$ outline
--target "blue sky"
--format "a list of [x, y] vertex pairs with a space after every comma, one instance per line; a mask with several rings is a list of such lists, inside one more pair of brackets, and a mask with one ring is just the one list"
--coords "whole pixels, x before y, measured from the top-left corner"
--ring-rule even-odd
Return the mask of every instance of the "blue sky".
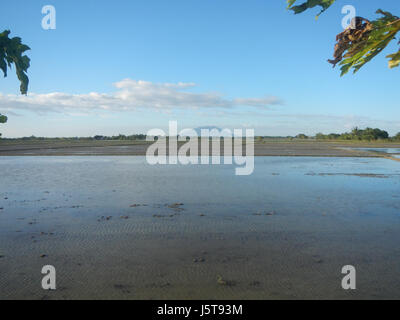
[[[358, 15], [374, 19], [376, 9], [381, 8], [399, 15], [400, 7], [397, 0], [372, 1], [359, 0], [339, 1], [316, 21], [314, 17], [318, 10], [295, 16], [288, 11], [284, 0], [249, 0], [245, 1], [205, 0], [130, 0], [96, 1], [55, 0], [43, 1], [12, 0], [2, 4], [0, 29], [10, 29], [13, 36], [19, 36], [33, 49], [27, 53], [31, 59], [29, 95], [23, 98], [18, 94], [19, 83], [12, 71], [6, 79], [0, 79], [0, 112], [9, 115], [9, 120], [0, 130], [5, 137], [31, 136], [88, 136], [98, 134], [127, 134], [145, 132], [152, 128], [167, 128], [169, 120], [177, 120], [180, 128], [214, 125], [231, 128], [253, 127], [258, 135], [292, 135], [302, 132], [309, 134], [349, 131], [353, 126], [372, 126], [386, 129], [392, 134], [400, 131], [399, 85], [400, 69], [388, 70], [385, 54], [395, 52], [395, 44], [355, 75], [339, 76], [339, 71], [325, 61], [332, 56], [335, 37], [341, 31], [342, 7], [349, 4], [354, 5]], [[56, 8], [56, 30], [45, 30], [41, 28], [42, 6], [51, 4]]]

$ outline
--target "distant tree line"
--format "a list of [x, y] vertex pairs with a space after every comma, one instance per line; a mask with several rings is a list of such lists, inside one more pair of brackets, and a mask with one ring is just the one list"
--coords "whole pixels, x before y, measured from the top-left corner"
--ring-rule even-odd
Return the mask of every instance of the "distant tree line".
[[300, 140], [316, 139], [317, 140], [342, 140], [365, 141], [374, 141], [378, 140], [395, 141], [400, 141], [400, 132], [395, 135], [390, 137], [387, 131], [376, 128], [372, 128], [360, 129], [357, 127], [351, 130], [353, 131], [340, 134], [336, 133], [332, 133], [328, 134], [318, 133], [314, 136], [308, 136], [303, 133], [301, 133], [295, 136], [279, 137], [264, 137], [260, 136], [256, 138], [256, 141], [262, 141], [266, 139], [273, 139], [285, 138], [291, 140], [297, 139]]
[[145, 134], [141, 134], [125, 135], [120, 134], [115, 136], [96, 135], [92, 137], [57, 137], [53, 138], [45, 137], [37, 137], [33, 135], [28, 137], [16, 138], [15, 139], [9, 138], [3, 140], [14, 140], [35, 141], [42, 141], [46, 140], [50, 141], [82, 141], [105, 140], [116, 140], [123, 141], [121, 140], [127, 141], [146, 140], [146, 136]]
[[109, 136], [97, 135], [92, 138], [95, 140], [144, 140], [146, 139], [146, 135], [145, 134], [141, 134], [127, 135], [120, 134], [116, 136]]
[[365, 141], [372, 141], [381, 140], [400, 141], [400, 132], [394, 136], [390, 137], [387, 131], [376, 128], [372, 128], [360, 129], [356, 127], [351, 132], [347, 132], [340, 134], [336, 133], [332, 133], [328, 134], [318, 133], [313, 137], [309, 137], [304, 134], [299, 134], [294, 138], [301, 139], [309, 139], [314, 138], [318, 140], [342, 140]]
[[315, 136], [317, 140], [350, 140], [363, 141], [386, 140], [400, 140], [400, 133], [399, 133], [393, 137], [390, 137], [387, 131], [376, 128], [372, 128], [360, 129], [356, 127], [350, 132], [343, 133], [341, 134], [333, 133], [325, 135], [326, 134], [319, 133]]
[[[255, 137], [257, 142], [264, 142], [268, 140], [340, 140], [367, 141], [374, 141], [378, 140], [391, 141], [400, 141], [400, 132], [390, 138], [388, 132], [377, 128], [373, 129], [373, 128], [360, 129], [356, 127], [350, 132], [340, 134], [336, 133], [332, 133], [328, 134], [318, 133], [314, 136], [307, 136], [306, 134], [302, 133], [295, 136], [259, 136]], [[35, 141], [114, 141], [142, 141], [146, 140], [147, 134], [140, 134], [126, 135], [120, 134], [112, 136], [100, 135], [96, 135], [92, 137], [58, 137], [54, 138], [30, 136], [31, 137], [13, 138], [3, 138], [3, 140], [12, 140]], [[0, 115], [0, 123], [7, 121], [6, 117]]]

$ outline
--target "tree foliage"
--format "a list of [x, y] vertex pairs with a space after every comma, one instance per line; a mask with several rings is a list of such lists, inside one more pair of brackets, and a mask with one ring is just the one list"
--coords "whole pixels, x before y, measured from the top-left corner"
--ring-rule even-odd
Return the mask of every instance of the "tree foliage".
[[[7, 117], [1, 114], [0, 115], [0, 123], [6, 123], [7, 121]], [[1, 138], [1, 134], [0, 132], [0, 136]]]
[[0, 123], [4, 123], [7, 122], [7, 117], [3, 115], [0, 114]]
[[17, 37], [9, 38], [10, 30], [6, 30], [0, 34], [0, 68], [3, 72], [5, 78], [7, 75], [7, 68], [11, 68], [13, 63], [15, 65], [16, 73], [18, 78], [20, 82], [20, 90], [21, 94], [26, 94], [28, 90], [29, 79], [26, 73], [30, 65], [30, 59], [25, 55], [23, 55], [24, 52], [31, 49], [29, 47], [21, 42], [21, 38]]
[[321, 12], [317, 15], [317, 17], [323, 12], [331, 6], [336, 0], [308, 0], [305, 2], [299, 5], [295, 5], [295, 4], [297, 0], [287, 0], [288, 6], [292, 11], [296, 14], [302, 13], [308, 9], [313, 8], [318, 6], [322, 8]]
[[296, 134], [295, 138], [300, 139], [308, 139], [308, 136], [302, 133], [301, 133], [297, 135]]
[[[378, 140], [385, 140], [389, 139], [389, 135], [387, 131], [376, 128], [374, 129], [372, 128], [360, 129], [356, 127], [352, 131], [340, 134], [333, 133], [326, 135], [320, 133], [316, 134], [316, 139], [319, 140], [360, 140], [358, 141], [365, 140], [369, 141]], [[392, 138], [396, 140], [396, 136]]]
[[[400, 30], [400, 18], [386, 11], [380, 9], [375, 12], [381, 16], [372, 21], [361, 17], [355, 17], [350, 26], [336, 37], [336, 42], [334, 53], [334, 59], [328, 60], [335, 67], [338, 63], [341, 67], [341, 75], [345, 75], [352, 68], [354, 73], [375, 57], [386, 48], [389, 43], [396, 39], [396, 35]], [[332, 5], [337, 0], [308, 0], [299, 5], [298, 2], [306, 0], [287, 0], [288, 8], [296, 14], [301, 13], [311, 8], [320, 7], [321, 11], [318, 16]], [[400, 65], [400, 48], [397, 52], [387, 55], [390, 69]]]

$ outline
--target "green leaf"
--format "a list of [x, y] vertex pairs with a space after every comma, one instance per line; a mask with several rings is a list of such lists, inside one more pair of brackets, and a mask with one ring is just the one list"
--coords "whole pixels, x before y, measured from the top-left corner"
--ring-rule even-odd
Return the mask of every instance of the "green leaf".
[[6, 123], [7, 121], [7, 117], [3, 115], [0, 114], [0, 123]]
[[397, 53], [391, 54], [386, 57], [392, 59], [389, 62], [389, 68], [391, 68], [398, 67], [400, 64], [400, 49]]
[[[386, 11], [380, 9], [375, 12], [382, 16], [374, 21], [370, 21], [360, 17], [356, 17], [356, 28], [352, 29], [348, 28], [337, 36], [337, 42], [335, 46], [334, 59], [328, 61], [334, 65], [340, 62], [341, 68], [341, 77], [352, 69], [354, 73], [360, 70], [365, 64], [369, 62], [385, 49], [396, 37], [400, 30], [400, 18]], [[288, 9], [292, 10], [296, 15], [310, 9], [319, 6], [321, 10], [317, 17], [331, 6], [337, 0], [286, 0]], [[400, 64], [400, 49], [398, 52], [388, 55], [390, 68], [398, 67]]]
[[11, 68], [12, 64], [14, 64], [16, 69], [16, 73], [18, 78], [20, 82], [20, 90], [21, 94], [26, 94], [28, 90], [29, 78], [28, 80], [27, 71], [30, 66], [30, 59], [25, 55], [23, 55], [24, 52], [31, 49], [29, 47], [21, 42], [21, 38], [17, 37], [9, 38], [10, 31], [5, 29], [0, 35], [0, 68], [3, 72], [5, 78], [7, 75], [7, 67]]
[[[328, 60], [335, 66], [339, 61], [341, 66], [341, 75], [348, 73], [352, 68], [354, 73], [358, 72], [363, 66], [369, 62], [379, 54], [387, 47], [389, 43], [395, 39], [397, 34], [400, 30], [400, 19], [388, 12], [378, 10], [377, 13], [383, 16], [373, 21], [369, 21], [359, 17], [356, 18], [360, 22], [355, 29], [348, 28], [337, 36], [337, 43], [335, 47], [334, 60]], [[391, 58], [388, 65], [392, 68], [399, 65], [400, 54], [396, 53], [387, 57]]]
[[303, 12], [307, 10], [318, 6], [322, 8], [320, 13], [317, 15], [317, 19], [320, 14], [321, 14], [333, 4], [336, 0], [308, 0], [305, 2], [299, 5], [295, 5], [295, 4], [297, 0], [287, 0], [288, 5], [288, 9], [292, 10], [295, 14], [298, 14]]

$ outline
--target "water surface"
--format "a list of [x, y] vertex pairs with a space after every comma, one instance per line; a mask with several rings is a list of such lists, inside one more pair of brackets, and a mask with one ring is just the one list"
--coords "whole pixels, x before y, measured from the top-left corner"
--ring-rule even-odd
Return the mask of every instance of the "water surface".
[[[254, 174], [250, 176], [235, 176], [233, 165], [149, 166], [143, 157], [116, 157], [1, 157], [0, 162], [2, 173], [0, 185], [0, 285], [0, 298], [69, 299], [79, 298], [165, 299], [200, 299], [363, 298], [400, 298], [400, 166], [398, 162], [376, 158], [256, 157]], [[47, 293], [41, 289], [41, 269], [46, 263], [56, 266], [58, 290]], [[341, 289], [341, 267], [350, 264], [357, 268], [357, 290], [350, 292]], [[222, 277], [226, 284], [217, 283]]]
[[352, 148], [350, 149], [359, 150], [368, 151], [381, 152], [391, 154], [400, 154], [400, 148]]

